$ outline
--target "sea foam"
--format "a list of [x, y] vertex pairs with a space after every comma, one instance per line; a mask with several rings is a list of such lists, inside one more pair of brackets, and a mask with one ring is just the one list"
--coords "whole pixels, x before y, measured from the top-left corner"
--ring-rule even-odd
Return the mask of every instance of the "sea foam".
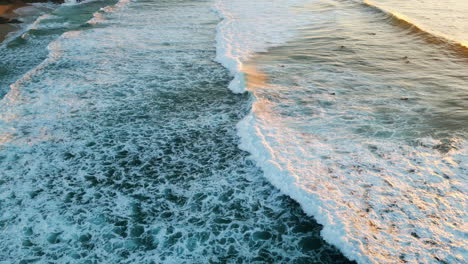
[[260, 171], [237, 146], [235, 125], [250, 107], [247, 96], [233, 95], [226, 87], [230, 79], [227, 69], [212, 60], [215, 56], [215, 29], [218, 19], [210, 10], [210, 1], [165, 1], [134, 1], [123, 10], [104, 14], [97, 26], [87, 24], [66, 33], [49, 46], [50, 58], [14, 85], [19, 97], [15, 100], [11, 93], [3, 101], [13, 103], [0, 108], [8, 117], [0, 117], [0, 149], [0, 200], [5, 213], [0, 215], [3, 228], [0, 243], [0, 263], [56, 261], [62, 263], [230, 263], [281, 262], [288, 263], [348, 263], [339, 252], [319, 238], [319, 226], [302, 212], [296, 203], [275, 189], [262, 177]]
[[241, 93], [245, 91], [245, 86], [243, 68], [243, 64], [255, 55], [256, 52], [262, 52], [286, 42], [297, 35], [298, 29], [310, 22], [310, 20], [303, 8], [309, 4], [315, 2], [315, 0], [299, 0], [271, 1], [263, 0], [259, 1], [239, 0], [230, 1], [224, 0], [218, 0], [213, 8], [223, 19], [217, 28], [217, 53], [216, 60], [229, 69], [234, 78], [228, 87], [235, 93]]
[[[246, 91], [246, 79], [244, 65], [258, 53], [283, 44], [297, 36], [301, 28], [312, 21], [304, 8], [316, 1], [306, 0], [274, 1], [254, 1], [238, 0], [234, 1], [220, 0], [216, 2], [215, 9], [223, 19], [217, 28], [217, 53], [216, 60], [228, 69], [234, 77], [228, 87], [235, 93], [241, 93]], [[253, 110], [237, 125], [238, 133], [241, 139], [240, 148], [249, 152], [258, 165], [263, 169], [265, 175], [274, 186], [300, 203], [307, 214], [315, 217], [324, 227], [322, 234], [326, 241], [340, 248], [349, 259], [368, 262], [367, 258], [360, 252], [346, 241], [343, 223], [333, 223], [332, 217], [320, 205], [322, 200], [316, 195], [312, 195], [295, 183], [294, 176], [289, 173], [287, 167], [282, 165], [275, 160], [275, 151], [264, 134], [261, 123], [266, 122], [258, 119], [255, 113], [256, 102]]]
[[[411, 138], [398, 129], [416, 130], [414, 122], [426, 123], [415, 108], [402, 106], [402, 101], [391, 97], [398, 97], [405, 93], [404, 88], [387, 88], [381, 76], [370, 77], [368, 73], [360, 74], [356, 70], [347, 68], [333, 68], [338, 61], [345, 65], [337, 56], [336, 61], [308, 65], [305, 59], [285, 68], [278, 65], [263, 66], [269, 70], [270, 78], [279, 81], [281, 85], [271, 80], [250, 88], [253, 94], [253, 109], [237, 126], [241, 149], [248, 151], [269, 181], [284, 193], [300, 203], [304, 211], [323, 225], [322, 236], [328, 242], [338, 247], [349, 259], [364, 263], [376, 263], [431, 262], [440, 259], [455, 263], [464, 259], [462, 220], [465, 215], [462, 211], [466, 204], [463, 185], [467, 158], [467, 142], [454, 133], [451, 143], [430, 137]], [[336, 41], [347, 37], [340, 35], [327, 41], [326, 32], [342, 28], [326, 28], [335, 25], [334, 16], [356, 21], [362, 18], [360, 12], [356, 16], [345, 7], [359, 9], [359, 5], [345, 3], [341, 13], [338, 6], [330, 5], [311, 15], [303, 7], [312, 1], [218, 1], [216, 7], [224, 19], [218, 27], [217, 60], [230, 70], [234, 78], [229, 87], [233, 92], [243, 92], [249, 86], [246, 63], [256, 55], [291, 40], [305, 24], [315, 23], [318, 44], [323, 40], [325, 46], [336, 45], [336, 49], [325, 55], [330, 61], [342, 44]], [[408, 111], [401, 116], [416, 117], [408, 121], [397, 115], [391, 123], [397, 127], [385, 128], [389, 122], [387, 113], [380, 113], [382, 104], [393, 111]], [[339, 90], [347, 96], [337, 97], [326, 90]], [[425, 91], [415, 95], [415, 98], [427, 98]], [[366, 135], [353, 136], [358, 131], [368, 131]], [[351, 26], [350, 21], [337, 21]], [[373, 94], [380, 94], [381, 98], [372, 98]], [[382, 91], [390, 93], [386, 99]], [[423, 105], [430, 110], [432, 105]], [[324, 21], [317, 20], [321, 15]], [[301, 63], [308, 66], [301, 68]]]

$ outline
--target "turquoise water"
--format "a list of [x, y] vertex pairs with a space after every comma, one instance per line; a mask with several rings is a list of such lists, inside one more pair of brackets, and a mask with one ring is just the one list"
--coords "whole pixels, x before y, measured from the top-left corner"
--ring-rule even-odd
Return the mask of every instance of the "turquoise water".
[[87, 26], [86, 22], [93, 17], [94, 12], [116, 1], [95, 1], [77, 6], [61, 6], [59, 9], [57, 5], [48, 6], [51, 12], [43, 14], [33, 23], [25, 25], [22, 30], [15, 32], [11, 38], [2, 43], [0, 47], [0, 97], [2, 97], [10, 90], [9, 86], [48, 57], [47, 45], [65, 32], [79, 29]]
[[[373, 1], [305, 0], [129, 1], [69, 2], [44, 15], [0, 45], [0, 263], [354, 263], [466, 263], [467, 256], [465, 240], [468, 117], [467, 76], [468, 57], [463, 46], [463, 17], [457, 18], [463, 7], [433, 5], [430, 0], [406, 1], [377, 0]], [[443, 30], [446, 21], [448, 16], [455, 19], [450, 30]], [[439, 10], [440, 15], [431, 20], [432, 11]]]
[[2, 76], [4, 83], [19, 76], [1, 102], [0, 203], [0, 263], [262, 263], [271, 262], [298, 263], [350, 263], [335, 248], [324, 242], [319, 233], [321, 226], [305, 215], [296, 202], [283, 195], [264, 179], [261, 172], [238, 146], [235, 125], [250, 110], [249, 95], [234, 95], [227, 88], [230, 77], [225, 68], [214, 62], [216, 25], [220, 22], [207, 1], [139, 1], [112, 6], [95, 14], [91, 24], [85, 24], [100, 7], [114, 4], [110, 1], [62, 7], [53, 12], [53, 19], [44, 19], [26, 37], [13, 40], [2, 47], [2, 55], [13, 56], [7, 52], [24, 51], [26, 57], [35, 48], [41, 52], [48, 45], [48, 58], [36, 67], [30, 59], [31, 71], [25, 74], [20, 66], [7, 65], [11, 73]]

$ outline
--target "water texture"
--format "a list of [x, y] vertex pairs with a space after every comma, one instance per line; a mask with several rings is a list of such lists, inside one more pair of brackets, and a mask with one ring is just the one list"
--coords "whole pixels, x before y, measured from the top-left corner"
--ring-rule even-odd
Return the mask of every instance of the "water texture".
[[301, 37], [259, 55], [242, 68], [248, 76], [248, 90], [252, 92], [255, 99], [251, 113], [237, 126], [242, 140], [241, 148], [250, 152], [269, 180], [284, 193], [298, 201], [306, 213], [315, 217], [324, 227], [322, 234], [326, 240], [340, 248], [346, 256], [361, 263], [465, 263], [467, 257], [465, 220], [466, 216], [467, 137], [468, 104], [467, 97], [467, 58], [448, 42], [432, 42], [426, 32], [403, 26], [390, 15], [358, 2], [330, 1], [318, 1], [301, 9], [315, 19], [302, 28]]
[[0, 210], [0, 263], [350, 263], [465, 263], [467, 259], [466, 230], [468, 84], [468, 58], [464, 43], [463, 3], [445, 5], [428, 0], [414, 1], [379, 0], [367, 1], [311, 0], [121, 1], [70, 2], [52, 9], [0, 46]]
[[[235, 126], [252, 106], [249, 94], [235, 95], [226, 88], [231, 78], [226, 69], [214, 61], [216, 25], [221, 21], [211, 9], [211, 1], [163, 1], [105, 2], [109, 6], [93, 14], [79, 11], [78, 7], [66, 6], [54, 11], [51, 17], [68, 11], [66, 20], [44, 19], [38, 22], [37, 28], [26, 32], [30, 37], [15, 39], [2, 48], [2, 52], [21, 50], [17, 45], [23, 45], [24, 51], [44, 48], [48, 39], [62, 35], [48, 45], [48, 58], [24, 74], [19, 73], [26, 67], [7, 67], [13, 71], [3, 80], [6, 84], [16, 74], [21, 76], [10, 87], [0, 104], [0, 231], [0, 263], [350, 263], [336, 248], [324, 242], [319, 234], [321, 227], [302, 212], [298, 204], [271, 186], [245, 152], [239, 150]], [[97, 2], [82, 6], [88, 11]]]

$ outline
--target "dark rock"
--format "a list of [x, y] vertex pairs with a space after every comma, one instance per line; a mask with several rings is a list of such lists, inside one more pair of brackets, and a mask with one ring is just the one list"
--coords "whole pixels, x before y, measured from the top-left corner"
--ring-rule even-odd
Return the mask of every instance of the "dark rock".
[[18, 23], [20, 23], [22, 22], [16, 19], [12, 19], [1, 17], [0, 18], [0, 24]]
[[[49, 2], [53, 3], [60, 4], [64, 3], [64, 0], [0, 0], [0, 4], [20, 4], [37, 3], [42, 3]], [[81, 1], [76, 1], [79, 2]]]
[[24, 23], [23, 22], [17, 19], [9, 19], [11, 20], [7, 23], [13, 24], [12, 23], [16, 24], [20, 23]]

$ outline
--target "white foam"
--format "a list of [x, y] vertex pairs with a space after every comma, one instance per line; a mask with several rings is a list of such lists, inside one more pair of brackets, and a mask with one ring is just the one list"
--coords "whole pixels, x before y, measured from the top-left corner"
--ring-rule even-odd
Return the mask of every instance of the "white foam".
[[393, 16], [405, 21], [421, 30], [450, 42], [455, 43], [463, 47], [468, 48], [468, 25], [465, 18], [468, 9], [468, 5], [465, 1], [452, 0], [448, 0], [441, 2], [429, 0], [421, 0], [417, 2], [410, 1], [400, 2], [396, 5], [394, 0], [363, 0], [363, 2]]
[[120, 0], [114, 5], [112, 5], [101, 8], [99, 12], [95, 12], [93, 15], [93, 18], [86, 23], [93, 25], [94, 25], [105, 22], [105, 13], [111, 13], [116, 11], [121, 8], [122, 8], [127, 5], [132, 1], [130, 0]]
[[[38, 247], [45, 253], [37, 262], [53, 258], [59, 263], [76, 263], [88, 261], [103, 263], [189, 263], [226, 262], [235, 257], [236, 262], [251, 263], [258, 259], [259, 249], [284, 262], [307, 259], [327, 258], [326, 252], [336, 253], [318, 239], [315, 232], [293, 232], [297, 222], [316, 228], [313, 222], [301, 219], [303, 214], [260, 176], [257, 168], [244, 160], [245, 154], [237, 149], [233, 125], [247, 101], [231, 95], [218, 82], [227, 80], [226, 70], [213, 61], [213, 25], [217, 18], [209, 12], [207, 4], [199, 1], [168, 1], [166, 2], [136, 2], [128, 10], [104, 17], [110, 22], [103, 26], [66, 33], [49, 48], [58, 59], [33, 72], [17, 86], [27, 101], [9, 108], [19, 117], [6, 126], [19, 129], [0, 156], [2, 180], [0, 187], [2, 206], [8, 209], [1, 219], [5, 226], [2, 235], [0, 257], [9, 263], [31, 256]], [[154, 239], [155, 249], [136, 248], [141, 239], [132, 237], [130, 229], [137, 223], [145, 227], [144, 237]], [[311, 237], [319, 241], [320, 249], [304, 252], [297, 242]], [[255, 231], [268, 231], [279, 238], [260, 241], [253, 238]], [[80, 236], [92, 235], [91, 248], [82, 246]], [[168, 190], [174, 196], [186, 199], [186, 203], [167, 199]], [[126, 165], [120, 162], [137, 158], [142, 165]], [[123, 224], [126, 228], [125, 237], [119, 234]], [[133, 197], [138, 194], [149, 198], [140, 200]], [[118, 158], [123, 149], [129, 154]], [[220, 219], [234, 224], [216, 223]], [[86, 180], [91, 175], [98, 183]], [[82, 253], [76, 261], [70, 258]], [[55, 235], [60, 241], [52, 243]], [[180, 21], [176, 28], [173, 21]]]
[[91, 2], [100, 1], [98, 0], [80, 0], [82, 1], [76, 0], [65, 0], [63, 4], [63, 5], [70, 6], [75, 5], [79, 5]]
[[[467, 141], [453, 135], [455, 147], [448, 153], [442, 153], [436, 149], [445, 143], [431, 138], [422, 138], [419, 146], [413, 146], [391, 136], [385, 139], [376, 137], [351, 138], [353, 128], [347, 127], [338, 116], [356, 114], [361, 124], [368, 122], [374, 126], [369, 106], [356, 104], [350, 99], [339, 103], [335, 112], [310, 103], [314, 115], [302, 115], [295, 101], [281, 97], [282, 93], [274, 94], [267, 91], [281, 91], [285, 94], [308, 95], [316, 100], [331, 101], [336, 100], [328, 94], [309, 94], [307, 89], [295, 91], [293, 87], [281, 87], [269, 83], [261, 96], [255, 92], [252, 112], [236, 126], [241, 140], [240, 148], [249, 152], [268, 180], [281, 191], [300, 203], [305, 212], [324, 226], [322, 236], [328, 242], [336, 246], [350, 259], [362, 263], [398, 263], [404, 261], [430, 263], [439, 258], [456, 264], [467, 257], [463, 244], [463, 220], [466, 216], [466, 183]], [[229, 87], [233, 92], [240, 93], [245, 90], [244, 64], [258, 52], [263, 52], [289, 40], [296, 35], [298, 29], [312, 19], [297, 13], [293, 15], [291, 7], [306, 3], [298, 1], [217, 1], [216, 9], [224, 19], [218, 26], [217, 47], [217, 60], [230, 70], [234, 78]], [[353, 79], [356, 73], [340, 71], [340, 76], [309, 69], [310, 73], [317, 74], [327, 80], [339, 79], [346, 82], [346, 78]], [[278, 101], [298, 110], [295, 114], [298, 118], [278, 113], [282, 106], [259, 98], [267, 98], [278, 96]], [[314, 80], [307, 80], [305, 72], [295, 81], [304, 88], [311, 85]], [[292, 75], [292, 66], [287, 74], [276, 68], [273, 73]], [[365, 85], [379, 85], [373, 81]]]
[[[275, 115], [269, 103], [264, 101], [256, 101], [250, 114], [237, 125], [238, 133], [241, 139], [241, 148], [251, 153], [253, 158], [273, 185], [300, 203], [305, 212], [315, 218], [323, 227], [322, 235], [326, 241], [336, 246], [350, 259], [363, 263], [384, 263], [403, 254], [407, 261], [417, 261], [432, 262], [434, 255], [454, 263], [464, 259], [462, 221], [466, 204], [463, 193], [466, 193], [463, 164], [467, 161], [467, 142], [457, 142], [458, 148], [451, 150], [449, 154], [441, 154], [433, 148], [442, 142], [425, 137], [422, 147], [413, 147], [388, 140], [366, 139], [365, 143], [341, 136], [342, 132], [323, 126], [307, 133], [291, 127], [288, 120]], [[374, 152], [366, 148], [367, 144], [378, 146], [378, 158]], [[309, 124], [314, 121], [303, 120]]]
[[27, 37], [27, 31], [32, 29], [36, 29], [37, 25], [42, 21], [47, 19], [53, 17], [53, 16], [49, 14], [53, 9], [57, 7], [57, 5], [51, 4], [47, 4], [45, 5], [29, 6], [16, 9], [14, 12], [20, 16], [20, 19], [23, 23], [19, 25], [20, 29], [17, 31], [10, 32], [7, 37], [0, 45], [7, 45], [11, 41], [17, 37], [22, 36]]
[[243, 93], [245, 88], [244, 77], [242, 70], [243, 63], [250, 59], [256, 52], [262, 52], [286, 42], [292, 38], [297, 34], [299, 28], [310, 22], [310, 19], [302, 8], [306, 5], [316, 1], [312, 0], [277, 0], [273, 1], [263, 0], [258, 1], [240, 0], [218, 0], [215, 5], [215, 10], [224, 20], [217, 26], [217, 53], [216, 60], [228, 69], [234, 77], [229, 86], [232, 91], [236, 93]]
[[15, 13], [20, 16], [27, 16], [34, 15], [39, 12], [38, 8], [37, 8], [34, 6], [25, 6], [27, 7], [22, 7], [14, 10], [14, 14]]
[[[250, 153], [258, 166], [262, 168], [265, 176], [269, 181], [283, 193], [289, 196], [298, 202], [307, 214], [314, 217], [316, 221], [324, 226], [322, 233], [323, 238], [329, 243], [334, 245], [339, 248], [345, 256], [360, 263], [371, 263], [370, 259], [360, 251], [355, 241], [349, 240], [347, 229], [344, 223], [334, 214], [343, 211], [334, 205], [336, 203], [333, 197], [325, 197], [320, 193], [313, 191], [309, 191], [311, 187], [301, 184], [304, 175], [301, 175], [300, 170], [296, 165], [302, 165], [299, 160], [305, 150], [298, 145], [292, 146], [276, 141], [275, 137], [286, 135], [292, 136], [295, 133], [284, 127], [272, 127], [273, 123], [271, 119], [258, 118], [255, 107], [262, 107], [254, 103], [254, 108], [250, 114], [246, 117], [237, 125], [238, 134], [241, 139], [240, 148]], [[312, 175], [326, 173], [327, 168], [316, 162], [306, 165], [302, 168], [305, 172], [313, 170], [317, 170]], [[285, 138], [278, 138], [281, 140], [289, 141], [289, 137]], [[325, 148], [318, 143], [315, 147], [320, 148]], [[292, 159], [295, 155], [300, 158]]]
[[[262, 52], [291, 40], [297, 34], [301, 27], [310, 23], [311, 19], [301, 8], [314, 1], [255, 1], [237, 0], [233, 1], [219, 0], [214, 7], [223, 20], [217, 27], [217, 53], [216, 60], [228, 69], [234, 77], [228, 87], [235, 93], [242, 93], [246, 90], [245, 75], [243, 68], [243, 64], [253, 57], [257, 52]], [[333, 225], [333, 218], [321, 205], [321, 199], [307, 192], [295, 183], [295, 176], [290, 174], [288, 166], [279, 162], [274, 147], [270, 145], [265, 133], [259, 123], [265, 122], [257, 118], [254, 110], [237, 125], [238, 133], [241, 139], [240, 148], [249, 152], [257, 163], [263, 170], [265, 175], [274, 186], [300, 203], [307, 214], [315, 217], [318, 222], [324, 226], [322, 233], [326, 241], [336, 246], [350, 259], [369, 263], [369, 259], [351, 244], [346, 241], [343, 223], [337, 222]], [[255, 102], [254, 108], [258, 106]]]

